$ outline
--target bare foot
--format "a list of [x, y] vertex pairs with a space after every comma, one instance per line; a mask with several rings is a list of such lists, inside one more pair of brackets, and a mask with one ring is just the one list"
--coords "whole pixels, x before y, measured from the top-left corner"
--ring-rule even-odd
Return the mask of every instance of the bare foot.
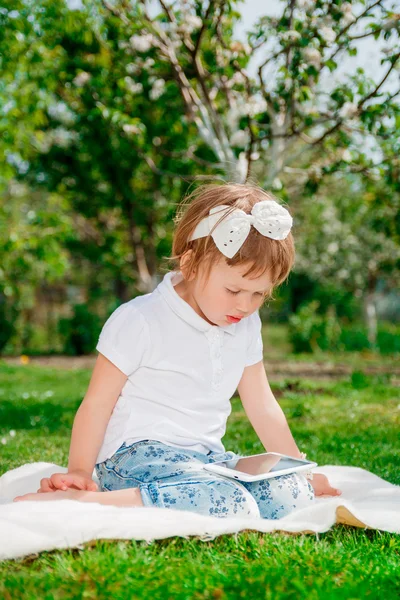
[[70, 489], [65, 491], [59, 490], [53, 492], [39, 493], [30, 493], [14, 498], [13, 502], [28, 501], [49, 501], [69, 499], [70, 500], [82, 500], [82, 490], [72, 490]]
[[107, 505], [131, 507], [143, 507], [143, 502], [139, 488], [128, 488], [128, 489], [100, 492], [95, 492], [84, 490], [69, 489], [65, 491], [59, 490], [53, 492], [39, 493], [31, 493], [16, 497], [13, 502], [28, 501], [49, 501], [66, 499], [87, 502], [92, 502]]

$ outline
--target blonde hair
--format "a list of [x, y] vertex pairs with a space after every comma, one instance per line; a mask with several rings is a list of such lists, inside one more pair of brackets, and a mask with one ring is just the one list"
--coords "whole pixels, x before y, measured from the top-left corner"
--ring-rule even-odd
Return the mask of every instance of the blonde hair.
[[242, 184], [232, 183], [214, 183], [201, 185], [184, 198], [179, 206], [174, 220], [176, 227], [173, 238], [172, 256], [166, 259], [172, 262], [175, 270], [179, 270], [181, 257], [189, 250], [193, 251], [185, 266], [189, 272], [196, 270], [201, 263], [205, 268], [207, 281], [213, 265], [224, 257], [228, 266], [250, 265], [244, 277], [255, 273], [255, 278], [269, 270], [272, 282], [271, 295], [274, 288], [286, 280], [294, 264], [295, 254], [294, 240], [291, 233], [283, 240], [275, 240], [264, 236], [251, 226], [248, 237], [233, 258], [226, 258], [217, 248], [210, 234], [206, 237], [194, 240], [188, 241], [197, 225], [202, 219], [209, 215], [210, 209], [221, 204], [231, 206], [233, 210], [238, 208], [249, 214], [256, 203], [263, 200], [277, 200], [272, 194], [251, 183]]

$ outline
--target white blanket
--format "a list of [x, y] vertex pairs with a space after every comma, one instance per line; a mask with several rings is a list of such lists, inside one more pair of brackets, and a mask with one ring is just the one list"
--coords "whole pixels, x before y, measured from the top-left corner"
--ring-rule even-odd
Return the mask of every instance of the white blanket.
[[329, 465], [318, 467], [313, 471], [325, 473], [332, 485], [343, 490], [340, 497], [319, 497], [311, 507], [298, 510], [279, 520], [270, 520], [258, 518], [221, 518], [198, 515], [190, 512], [156, 508], [124, 508], [67, 500], [48, 502], [11, 502], [15, 496], [38, 490], [40, 478], [67, 470], [54, 464], [41, 462], [24, 465], [3, 475], [0, 480], [0, 560], [16, 558], [46, 550], [79, 547], [84, 543], [97, 539], [132, 539], [148, 541], [176, 536], [199, 536], [202, 541], [210, 540], [219, 535], [248, 530], [264, 532], [282, 531], [293, 533], [317, 533], [326, 532], [336, 523], [345, 523], [353, 526], [400, 533], [400, 486], [394, 485], [361, 468]]

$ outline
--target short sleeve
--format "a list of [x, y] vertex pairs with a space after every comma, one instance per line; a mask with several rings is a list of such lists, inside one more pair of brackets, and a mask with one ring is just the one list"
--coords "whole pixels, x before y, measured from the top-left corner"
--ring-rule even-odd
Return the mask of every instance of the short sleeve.
[[113, 312], [104, 325], [99, 337], [96, 350], [102, 354], [120, 369], [127, 377], [139, 368], [145, 351], [148, 344], [148, 337], [147, 324], [142, 314], [129, 302], [120, 306]]
[[245, 366], [250, 366], [262, 360], [263, 360], [263, 344], [261, 332], [262, 324], [258, 311], [251, 315], [248, 319], [247, 353]]

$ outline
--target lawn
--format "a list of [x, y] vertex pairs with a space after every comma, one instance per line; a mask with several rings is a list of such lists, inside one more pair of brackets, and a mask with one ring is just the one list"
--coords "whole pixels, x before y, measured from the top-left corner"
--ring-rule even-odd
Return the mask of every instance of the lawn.
[[[7, 599], [110, 598], [123, 600], [127, 598], [172, 600], [243, 598], [269, 599], [292, 598], [396, 598], [400, 596], [400, 536], [336, 525], [330, 532], [318, 535], [263, 534], [250, 532], [221, 537], [209, 542], [176, 538], [152, 542], [97, 542], [76, 550], [52, 552], [0, 564], [0, 597]], [[400, 388], [390, 372], [377, 375], [363, 375], [357, 362], [357, 371], [344, 378], [332, 381], [298, 378], [271, 378], [271, 385], [284, 410], [298, 445], [320, 464], [354, 465], [365, 468], [396, 484], [400, 484]], [[90, 370], [59, 370], [34, 366], [12, 366], [0, 362], [0, 473], [29, 461], [47, 461], [65, 465], [67, 460], [70, 430], [74, 414], [85, 392], [90, 376]], [[247, 422], [238, 398], [233, 398], [233, 408], [224, 442], [227, 448], [242, 452], [256, 452], [264, 450]], [[385, 358], [380, 363], [383, 368], [395, 363]]]

